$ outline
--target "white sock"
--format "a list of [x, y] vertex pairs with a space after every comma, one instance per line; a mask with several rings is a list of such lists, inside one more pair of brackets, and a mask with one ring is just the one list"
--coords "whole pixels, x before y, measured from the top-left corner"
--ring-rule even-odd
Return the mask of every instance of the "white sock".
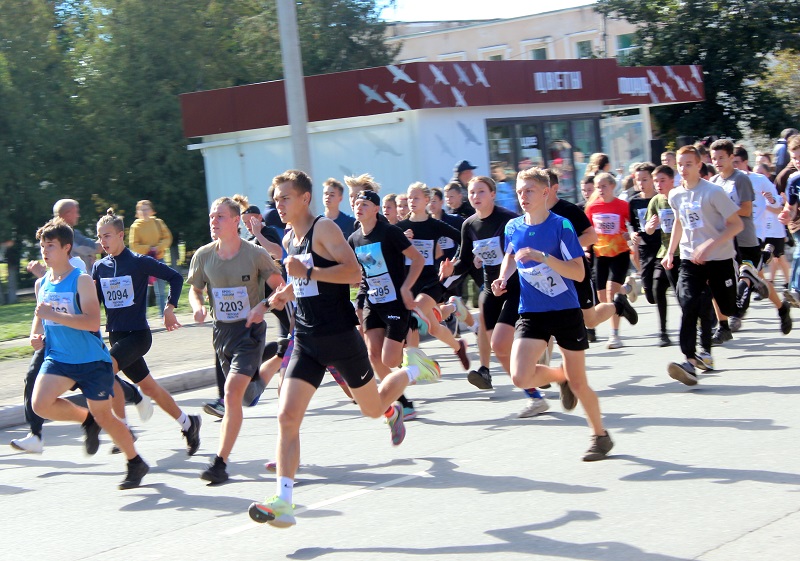
[[176, 419], [177, 421], [181, 426], [184, 431], [188, 430], [190, 428], [191, 424], [190, 420], [188, 416], [185, 412], [181, 411], [181, 412], [180, 416]]
[[478, 332], [479, 326], [477, 321], [475, 321], [474, 320], [473, 325], [469, 326], [468, 327], [471, 332], [475, 334], [479, 333]]
[[283, 500], [291, 504], [292, 502], [293, 484], [293, 480], [287, 477], [279, 476], [277, 479], [277, 489], [276, 494]]
[[128, 422], [126, 417], [125, 417], [119, 419], [127, 428], [128, 426]]
[[420, 374], [419, 367], [415, 365], [410, 365], [405, 367], [406, 372], [409, 379], [409, 383], [412, 385]]

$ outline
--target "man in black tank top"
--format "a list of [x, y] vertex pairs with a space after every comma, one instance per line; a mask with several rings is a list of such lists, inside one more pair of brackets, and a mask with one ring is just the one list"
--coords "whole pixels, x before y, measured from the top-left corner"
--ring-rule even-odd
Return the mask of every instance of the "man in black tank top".
[[376, 385], [366, 346], [356, 328], [357, 319], [349, 297], [349, 285], [361, 281], [361, 268], [354, 252], [335, 223], [325, 217], [314, 217], [311, 213], [312, 187], [310, 178], [303, 171], [289, 170], [273, 179], [274, 196], [281, 219], [293, 228], [283, 241], [288, 256], [284, 262], [290, 282], [273, 293], [269, 300], [270, 306], [280, 308], [294, 299], [297, 305], [294, 348], [281, 386], [278, 419], [279, 427], [277, 446], [277, 493], [262, 503], [253, 503], [248, 511], [253, 520], [279, 527], [288, 527], [296, 524], [292, 502], [293, 480], [299, 463], [300, 425], [312, 397], [322, 380], [328, 366], [334, 366], [349, 386], [355, 400], [364, 414], [374, 418], [385, 416], [391, 430], [393, 445], [400, 445], [405, 435], [402, 406], [395, 402], [409, 383], [438, 380], [438, 372], [422, 365], [411, 364], [384, 377], [380, 386]]

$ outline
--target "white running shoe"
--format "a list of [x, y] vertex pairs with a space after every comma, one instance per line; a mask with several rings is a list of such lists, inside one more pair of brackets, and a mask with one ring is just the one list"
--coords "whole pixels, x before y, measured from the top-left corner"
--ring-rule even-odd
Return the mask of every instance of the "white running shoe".
[[462, 299], [456, 296], [451, 296], [448, 301], [448, 304], [453, 305], [455, 309], [455, 313], [457, 317], [461, 320], [465, 320], [468, 315], [469, 315], [469, 311], [465, 305]]
[[142, 422], [146, 422], [153, 416], [154, 408], [151, 400], [148, 396], [142, 395], [142, 400], [135, 405], [139, 416]]
[[30, 453], [39, 454], [43, 453], [43, 442], [41, 437], [37, 436], [32, 433], [28, 433], [28, 435], [24, 438], [11, 440], [10, 444], [12, 448]]
[[608, 349], [618, 349], [623, 347], [623, 344], [619, 337], [615, 335], [612, 335], [609, 339], [607, 346]]
[[628, 298], [631, 303], [633, 303], [637, 300], [640, 288], [636, 280], [633, 275], [629, 275], [626, 279], [624, 284], [629, 286], [631, 289], [628, 294]]
[[543, 398], [531, 398], [525, 408], [519, 413], [518, 418], [530, 418], [541, 414], [549, 410], [549, 403]]

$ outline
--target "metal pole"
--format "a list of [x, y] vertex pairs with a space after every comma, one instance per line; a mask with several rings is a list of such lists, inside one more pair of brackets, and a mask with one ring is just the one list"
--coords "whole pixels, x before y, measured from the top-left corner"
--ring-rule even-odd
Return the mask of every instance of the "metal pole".
[[[293, 168], [303, 170], [313, 178], [313, 172], [311, 164], [310, 147], [308, 137], [308, 120], [300, 44], [297, 24], [296, 5], [295, 0], [277, 0], [277, 9], [284, 79], [285, 92], [293, 155]], [[320, 197], [312, 198], [311, 209], [313, 213], [320, 213], [322, 207]]]

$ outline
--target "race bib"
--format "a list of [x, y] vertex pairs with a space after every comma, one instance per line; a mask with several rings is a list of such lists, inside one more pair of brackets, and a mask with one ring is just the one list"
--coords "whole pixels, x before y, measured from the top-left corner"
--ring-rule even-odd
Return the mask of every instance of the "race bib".
[[543, 262], [537, 265], [529, 268], [522, 268], [518, 269], [520, 276], [529, 284], [542, 293], [549, 297], [554, 297], [565, 292], [568, 288], [563, 278]]
[[376, 304], [381, 304], [391, 302], [397, 300], [397, 296], [394, 285], [388, 273], [374, 277], [367, 277], [368, 291], [368, 298], [371, 303]]
[[684, 202], [680, 208], [680, 218], [683, 229], [690, 230], [701, 229], [704, 225], [700, 202]]
[[[410, 240], [412, 244], [420, 253], [424, 259], [424, 265], [433, 265], [434, 251], [434, 240]], [[411, 260], [406, 256], [405, 263], [407, 265], [411, 265]]]
[[223, 322], [231, 322], [246, 319], [250, 309], [249, 299], [246, 287], [234, 287], [232, 288], [212, 288], [212, 294], [214, 299], [215, 313], [215, 320]]
[[[49, 304], [54, 311], [62, 313], [75, 314], [74, 299], [74, 294], [70, 292], [66, 293], [51, 292], [47, 292], [43, 294], [42, 302]], [[43, 325], [60, 325], [58, 322], [51, 320], [43, 320]]]
[[643, 208], [640, 208], [636, 210], [638, 218], [639, 224], [639, 231], [644, 232], [645, 230], [647, 207]]
[[674, 222], [674, 213], [670, 207], [666, 209], [659, 209], [658, 215], [660, 223], [660, 227], [663, 232], [667, 234], [671, 234], [673, 228]]
[[[295, 297], [300, 298], [311, 297], [319, 295], [319, 288], [316, 280], [309, 279], [305, 277], [290, 277], [293, 286]], [[310, 268], [314, 266], [313, 261], [313, 256], [309, 253], [295, 254], [293, 257], [301, 262], [305, 265]]]
[[611, 214], [600, 213], [592, 215], [592, 219], [594, 224], [595, 230], [598, 234], [611, 235], [619, 233], [621, 216], [617, 214]]
[[132, 306], [134, 302], [134, 291], [131, 276], [127, 275], [119, 277], [103, 278], [100, 279], [105, 305], [108, 309], [118, 309]]
[[473, 253], [482, 260], [484, 265], [495, 266], [501, 265], [504, 255], [500, 245], [500, 240], [499, 236], [489, 238], [480, 240], [475, 240], [473, 243]]
[[454, 248], [456, 244], [453, 240], [447, 237], [440, 237], [437, 242], [442, 250], [448, 250]]

